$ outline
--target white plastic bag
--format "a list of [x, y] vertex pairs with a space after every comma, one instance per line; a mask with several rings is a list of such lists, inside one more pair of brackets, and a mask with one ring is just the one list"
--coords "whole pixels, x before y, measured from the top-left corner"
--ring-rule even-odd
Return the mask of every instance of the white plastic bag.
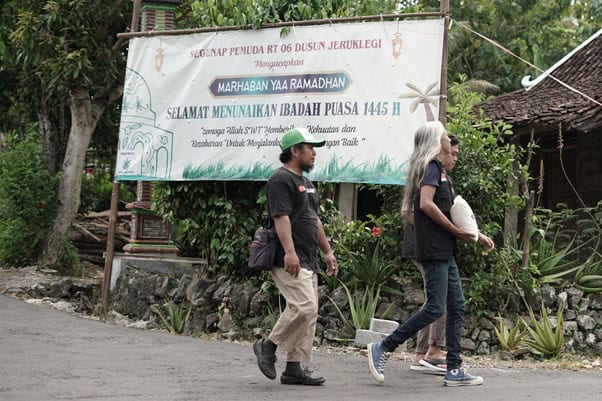
[[456, 226], [473, 234], [473, 241], [477, 241], [479, 232], [478, 225], [473, 212], [469, 204], [459, 195], [457, 195], [454, 200], [453, 204], [450, 211], [452, 221]]

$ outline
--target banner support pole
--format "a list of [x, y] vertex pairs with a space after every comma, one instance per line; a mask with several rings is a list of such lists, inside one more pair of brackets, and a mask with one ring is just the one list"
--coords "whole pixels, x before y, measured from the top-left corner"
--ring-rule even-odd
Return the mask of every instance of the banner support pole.
[[118, 203], [120, 188], [120, 184], [116, 179], [113, 182], [109, 220], [108, 234], [107, 239], [107, 245], [105, 255], [105, 263], [104, 267], [102, 289], [101, 293], [102, 307], [102, 314], [106, 315], [108, 309], [111, 277], [112, 273], [112, 265], [113, 261], [116, 226], [118, 215]]
[[138, 32], [139, 27], [140, 13], [141, 4], [142, 0], [133, 0], [133, 4], [132, 17], [130, 27], [130, 31], [133, 32]]
[[[115, 237], [116, 227], [118, 216], [118, 204], [120, 188], [120, 183], [114, 178], [112, 190], [107, 240], [107, 244], [105, 254], [105, 263], [103, 273], [103, 279], [101, 293], [101, 314], [105, 316], [108, 310], [111, 278], [112, 274], [112, 266], [114, 257]], [[142, 0], [133, 0], [133, 8], [132, 17], [130, 25], [130, 30], [134, 32], [138, 31], [141, 5]]]
[[439, 114], [438, 118], [441, 123], [446, 124], [446, 114], [447, 92], [448, 52], [449, 30], [450, 21], [449, 12], [450, 12], [449, 5], [449, 0], [441, 0], [440, 5], [440, 10], [443, 17], [444, 24], [444, 28], [442, 52], [441, 75], [440, 81], [439, 110]]

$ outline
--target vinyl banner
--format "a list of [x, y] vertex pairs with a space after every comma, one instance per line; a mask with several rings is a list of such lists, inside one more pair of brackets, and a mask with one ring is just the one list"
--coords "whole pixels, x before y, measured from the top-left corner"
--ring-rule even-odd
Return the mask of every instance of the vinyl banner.
[[231, 31], [137, 38], [130, 41], [121, 118], [116, 179], [121, 180], [265, 180], [279, 165], [280, 139], [284, 132], [294, 127], [306, 127], [315, 137], [326, 140], [326, 146], [317, 149], [316, 163], [309, 176], [312, 180], [338, 182], [404, 184], [415, 129], [428, 120], [435, 120], [438, 115], [443, 33], [443, 21], [435, 20], [320, 25], [272, 29]]

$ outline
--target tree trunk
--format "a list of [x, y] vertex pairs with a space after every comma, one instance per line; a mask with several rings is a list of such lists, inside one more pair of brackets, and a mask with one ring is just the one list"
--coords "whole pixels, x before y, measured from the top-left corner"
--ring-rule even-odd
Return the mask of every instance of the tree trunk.
[[93, 104], [88, 89], [79, 88], [71, 91], [69, 107], [71, 114], [71, 124], [67, 146], [62, 168], [62, 175], [60, 179], [57, 201], [57, 215], [53, 225], [50, 230], [45, 241], [41, 257], [39, 261], [41, 265], [51, 267], [60, 267], [60, 262], [63, 250], [63, 243], [69, 229], [77, 214], [80, 203], [81, 185], [82, 176], [85, 165], [86, 152], [90, 143], [95, 128], [104, 107]]
[[49, 110], [45, 101], [42, 101], [41, 108], [37, 114], [40, 132], [42, 139], [43, 148], [48, 170], [50, 175], [54, 175], [60, 170], [61, 164], [64, 159], [67, 143], [69, 133], [66, 128], [67, 124], [65, 113], [65, 103], [60, 103], [54, 110]]

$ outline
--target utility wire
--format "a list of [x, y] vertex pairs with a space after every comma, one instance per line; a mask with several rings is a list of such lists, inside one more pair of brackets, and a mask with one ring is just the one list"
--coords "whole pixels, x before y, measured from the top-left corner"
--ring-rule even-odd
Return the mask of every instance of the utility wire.
[[[533, 64], [517, 55], [510, 50], [493, 40], [475, 31], [465, 24], [461, 22], [455, 21], [458, 25], [485, 40], [501, 50], [528, 65], [536, 70], [541, 73], [545, 73], [545, 71]], [[547, 76], [560, 84], [570, 90], [576, 93], [599, 106], [602, 106], [602, 103], [601, 103], [593, 98], [555, 77], [548, 73]]]

